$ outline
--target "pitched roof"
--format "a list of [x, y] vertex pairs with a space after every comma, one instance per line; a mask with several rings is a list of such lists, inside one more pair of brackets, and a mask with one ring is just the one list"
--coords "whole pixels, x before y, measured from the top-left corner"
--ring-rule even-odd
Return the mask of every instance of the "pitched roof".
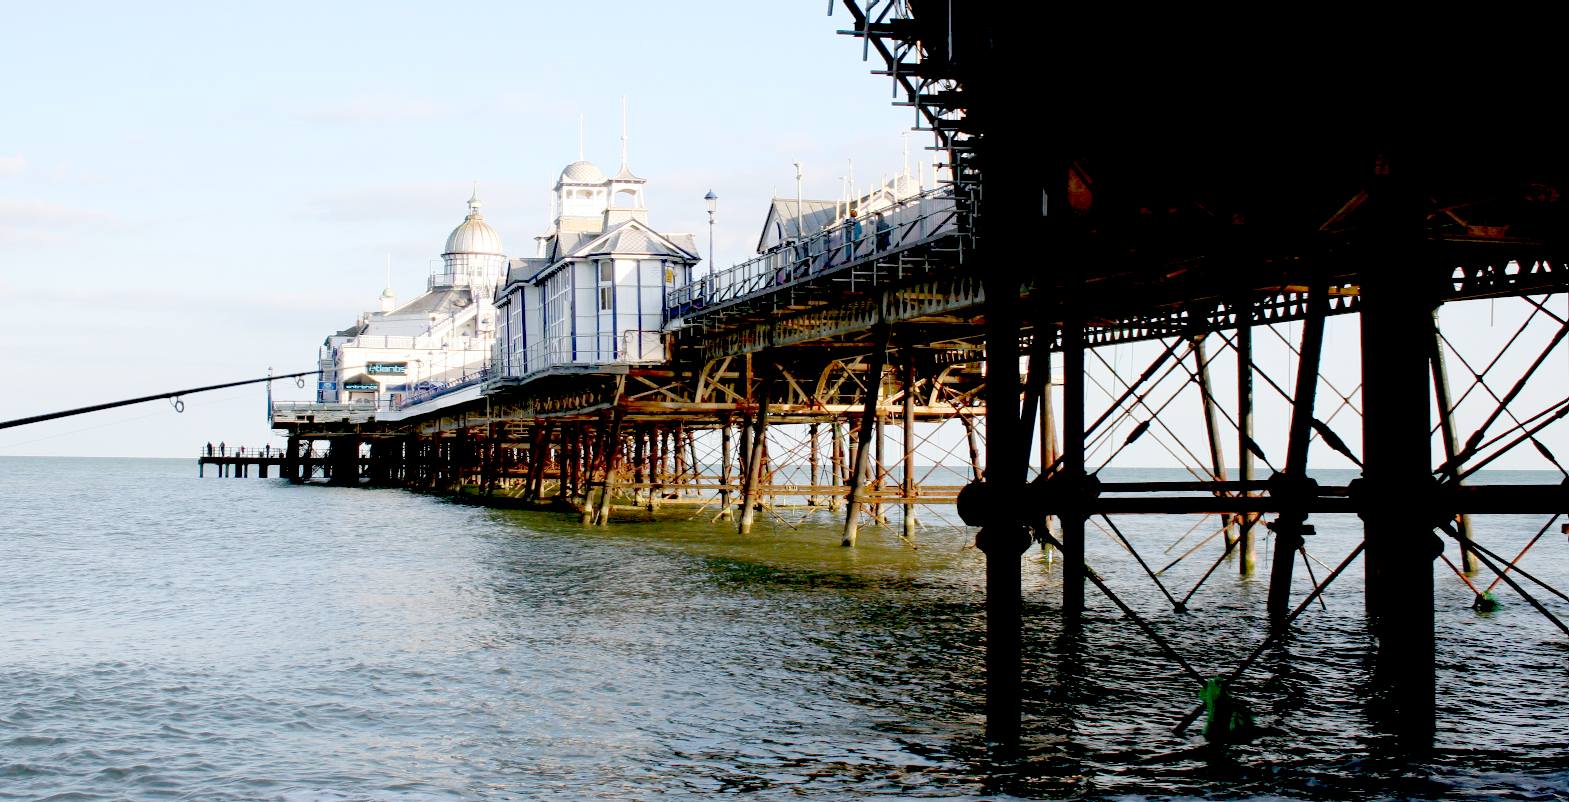
[[551, 260], [544, 257], [518, 257], [510, 260], [509, 270], [504, 285], [509, 285], [515, 282], [524, 281], [529, 281], [542, 271], [550, 266]]
[[657, 232], [637, 220], [628, 220], [562, 254], [560, 258], [584, 257], [592, 255], [615, 254], [629, 254], [662, 256], [695, 260], [699, 258], [694, 248], [688, 248]]
[[469, 287], [454, 286], [435, 289], [419, 295], [373, 322], [410, 316], [427, 316], [431, 314], [446, 314], [456, 309], [468, 306], [473, 301]]
[[[758, 253], [766, 250], [771, 231], [778, 242], [794, 237], [799, 230], [809, 237], [836, 221], [836, 213], [839, 203], [831, 200], [801, 200], [798, 206], [795, 199], [774, 198], [766, 216], [757, 247]], [[801, 225], [797, 229], [798, 218]]]

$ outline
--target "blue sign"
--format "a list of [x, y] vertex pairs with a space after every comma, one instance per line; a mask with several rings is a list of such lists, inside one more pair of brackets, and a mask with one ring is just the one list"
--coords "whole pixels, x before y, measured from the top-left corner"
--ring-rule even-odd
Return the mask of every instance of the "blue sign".
[[378, 385], [374, 383], [366, 383], [346, 382], [343, 386], [344, 390], [349, 391], [378, 391]]
[[407, 362], [370, 362], [366, 364], [366, 372], [371, 375], [405, 375]]

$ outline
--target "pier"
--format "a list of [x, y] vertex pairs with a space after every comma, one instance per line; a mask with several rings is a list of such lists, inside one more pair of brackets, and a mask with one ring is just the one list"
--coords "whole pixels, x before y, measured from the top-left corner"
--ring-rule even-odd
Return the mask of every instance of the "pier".
[[[865, 525], [894, 526], [913, 548], [928, 516], [962, 517], [986, 555], [988, 740], [1005, 747], [1021, 737], [1022, 554], [1034, 544], [1060, 552], [1065, 589], [1052, 614], [1083, 627], [1087, 584], [1118, 608], [1174, 666], [1173, 681], [1245, 697], [1248, 668], [1359, 560], [1365, 573], [1382, 725], [1415, 752], [1432, 740], [1435, 716], [1434, 566], [1451, 542], [1458, 579], [1494, 576], [1569, 634], [1509, 559], [1472, 535], [1468, 516], [1490, 512], [1553, 517], [1569, 511], [1569, 485], [1469, 484], [1468, 479], [1507, 456], [1531, 452], [1569, 478], [1543, 434], [1569, 414], [1561, 347], [1569, 322], [1555, 307], [1569, 285], [1562, 236], [1569, 228], [1569, 170], [1554, 146], [1535, 137], [1433, 142], [1411, 126], [1441, 124], [1433, 118], [1392, 121], [1361, 95], [1354, 108], [1376, 124], [1291, 152], [1265, 134], [1242, 146], [1216, 132], [1245, 122], [1218, 106], [1197, 105], [1203, 130], [1129, 142], [1144, 120], [1115, 112], [1044, 134], [1013, 123], [1028, 42], [994, 9], [846, 0], [849, 28], [946, 155], [951, 181], [889, 202], [876, 222], [805, 232], [751, 261], [661, 289], [659, 326], [585, 338], [545, 331], [520, 350], [500, 345], [487, 366], [383, 408], [372, 404], [273, 404], [272, 424], [289, 438], [279, 467], [290, 481], [399, 486], [569, 512], [590, 525], [678, 511], [751, 533], [759, 517], [799, 508], [838, 516], [847, 548]], [[1207, 534], [1208, 583], [1228, 560], [1243, 577], [1257, 572], [1261, 545], [1272, 552], [1264, 617], [1270, 632], [1226, 659], [1166, 640], [1152, 610], [1132, 610], [1084, 558], [1084, 539], [1098, 530], [1121, 540], [1157, 585], [1162, 579], [1115, 521], [1127, 515], [1181, 516]], [[1520, 334], [1495, 348], [1442, 325], [1442, 309], [1501, 300], [1527, 310]], [[1099, 476], [1138, 443], [1158, 442], [1194, 480], [1116, 484]], [[1307, 577], [1313, 515], [1357, 514], [1365, 541]], [[1345, 485], [1320, 485], [1308, 472], [1312, 452], [1336, 454], [1363, 474]], [[1332, 358], [1325, 338], [1351, 325], [1354, 361]], [[1068, 88], [1053, 108], [1107, 109], [1107, 103]], [[1160, 587], [1176, 614], [1200, 591]], [[1125, 345], [1142, 363], [1119, 370], [1107, 355]], [[1204, 712], [1163, 710], [1180, 731]], [[1264, 406], [1283, 411], [1274, 431], [1259, 424]], [[689, 268], [678, 242], [660, 257]]]
[[205, 477], [207, 467], [215, 467], [217, 477], [248, 478], [254, 473], [257, 478], [269, 479], [269, 472], [282, 477], [286, 461], [283, 452], [269, 445], [254, 447], [215, 447], [208, 445], [198, 457], [198, 478]]

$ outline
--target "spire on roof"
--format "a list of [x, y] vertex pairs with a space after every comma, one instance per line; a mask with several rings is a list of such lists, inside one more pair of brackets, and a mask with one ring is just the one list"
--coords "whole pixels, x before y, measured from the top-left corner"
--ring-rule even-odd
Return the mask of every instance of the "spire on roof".
[[477, 180], [473, 184], [471, 195], [467, 202], [469, 212], [468, 219], [480, 218], [480, 208], [482, 204], [477, 195]]
[[622, 95], [621, 166], [613, 180], [643, 182], [644, 180], [631, 173], [628, 163], [628, 125], [627, 102], [626, 97]]

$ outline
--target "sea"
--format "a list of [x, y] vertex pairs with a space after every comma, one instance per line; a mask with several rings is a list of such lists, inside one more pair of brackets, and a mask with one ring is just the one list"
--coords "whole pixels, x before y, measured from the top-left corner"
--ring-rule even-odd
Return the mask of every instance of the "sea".
[[[1220, 748], [1173, 726], [1198, 700], [1196, 686], [1093, 586], [1083, 631], [1065, 634], [1059, 622], [1060, 562], [1034, 548], [1024, 556], [1026, 703], [1022, 751], [1005, 757], [987, 749], [983, 735], [984, 560], [950, 506], [922, 508], [915, 538], [903, 539], [895, 509], [887, 526], [864, 526], [856, 549], [839, 547], [840, 516], [822, 509], [764, 513], [748, 537], [696, 506], [594, 528], [559, 513], [491, 509], [401, 490], [294, 486], [277, 479], [198, 478], [194, 460], [0, 458], [0, 800], [268, 800], [314, 802], [447, 800], [860, 799], [1569, 799], [1569, 638], [1503, 584], [1492, 612], [1473, 610], [1474, 593], [1441, 561], [1436, 563], [1439, 709], [1437, 745], [1429, 754], [1404, 753], [1375, 718], [1360, 563], [1355, 563], [1237, 683], [1259, 726], [1253, 738]], [[1109, 586], [1205, 675], [1225, 674], [1262, 640], [1270, 545], [1265, 531], [1257, 574], [1244, 579], [1217, 537], [1158, 576], [1178, 599], [1216, 567], [1180, 614], [1115, 536], [1092, 525], [1087, 558]], [[1144, 561], [1158, 570], [1214, 533], [1216, 522], [1189, 515], [1114, 518]], [[1298, 571], [1297, 600], [1360, 542], [1354, 516], [1319, 516]], [[1546, 516], [1477, 516], [1476, 538], [1510, 558], [1548, 522]], [[1569, 546], [1556, 520], [1519, 566], [1558, 589], [1569, 588]], [[1557, 483], [1555, 473], [1493, 472], [1482, 481]], [[1127, 469], [1104, 479], [1182, 479], [1175, 471]], [[1526, 583], [1551, 612], [1569, 617], [1569, 603]], [[1345, 482], [1351, 475], [1325, 471], [1320, 482]]]

